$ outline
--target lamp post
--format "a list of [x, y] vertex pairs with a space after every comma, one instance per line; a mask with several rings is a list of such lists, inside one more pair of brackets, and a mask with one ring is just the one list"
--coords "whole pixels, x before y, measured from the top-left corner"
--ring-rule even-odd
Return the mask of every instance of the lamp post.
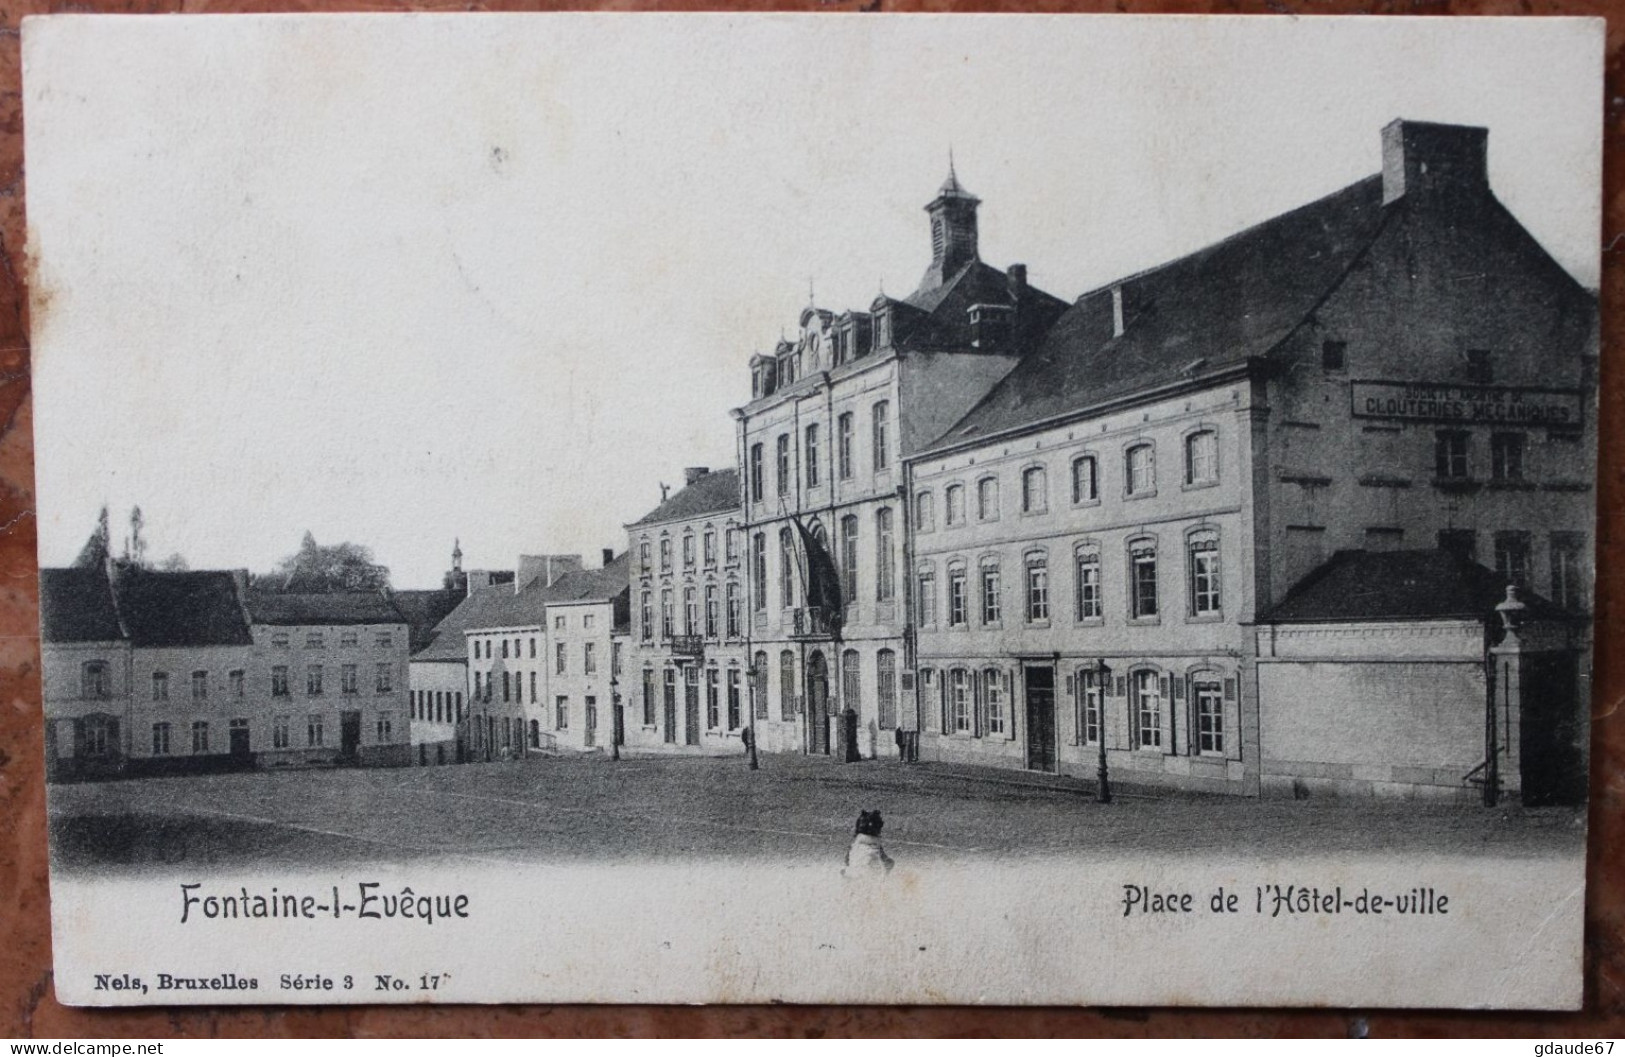
[[612, 699], [612, 726], [611, 733], [612, 749], [611, 760], [616, 761], [620, 760], [619, 746], [621, 741], [623, 727], [621, 697], [618, 678], [613, 675], [609, 684], [611, 689]]
[[753, 662], [745, 672], [750, 684], [749, 706], [750, 712], [749, 722], [746, 729], [749, 740], [748, 750], [749, 768], [754, 771], [760, 769], [757, 752], [756, 720], [758, 687], [758, 682], [761, 676], [760, 671]]
[[1098, 747], [1097, 770], [1097, 802], [1108, 805], [1111, 801], [1106, 746], [1106, 688], [1111, 675], [1111, 670], [1103, 657], [1097, 664], [1097, 741]]

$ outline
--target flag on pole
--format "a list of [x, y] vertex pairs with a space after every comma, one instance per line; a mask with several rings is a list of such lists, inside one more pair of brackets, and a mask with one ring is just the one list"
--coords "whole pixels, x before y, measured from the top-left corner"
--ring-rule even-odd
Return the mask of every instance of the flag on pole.
[[806, 559], [805, 593], [807, 605], [821, 610], [825, 620], [837, 635], [844, 616], [844, 602], [842, 597], [841, 578], [831, 555], [821, 541], [805, 527], [798, 517], [792, 514], [791, 519], [797, 530]]

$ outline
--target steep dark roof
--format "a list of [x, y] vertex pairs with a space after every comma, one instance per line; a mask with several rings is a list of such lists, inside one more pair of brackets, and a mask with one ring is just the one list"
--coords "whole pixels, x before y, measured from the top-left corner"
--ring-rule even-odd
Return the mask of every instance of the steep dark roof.
[[470, 627], [494, 626], [497, 615], [505, 600], [513, 596], [514, 590], [510, 583], [475, 589], [465, 597], [433, 628], [428, 642], [413, 654], [412, 659], [424, 661], [466, 661], [466, 645], [462, 633]]
[[248, 597], [248, 605], [253, 621], [258, 624], [287, 626], [294, 625], [393, 624], [406, 622], [406, 618], [382, 593], [364, 592], [289, 594], [254, 592]]
[[[969, 311], [975, 305], [1013, 306], [1015, 302], [1007, 273], [979, 260], [973, 260], [939, 286], [921, 288], [901, 301], [893, 301], [893, 345], [910, 350], [923, 349], [969, 348], [973, 339]], [[1067, 307], [1064, 301], [1030, 285], [1025, 291], [1023, 303], [1023, 330], [1030, 336], [1049, 326]]]
[[575, 571], [562, 576], [550, 586], [542, 589], [543, 600], [548, 603], [600, 600], [610, 600], [628, 589], [629, 580], [630, 552], [624, 552], [608, 565], [600, 569]]
[[739, 510], [739, 475], [737, 469], [724, 469], [709, 473], [671, 496], [632, 525], [645, 525], [692, 518], [708, 514], [735, 511]]
[[47, 643], [103, 642], [121, 640], [125, 635], [119, 621], [108, 579], [101, 568], [45, 568], [40, 570], [40, 603], [42, 640]]
[[[932, 447], [943, 447], [974, 437], [988, 436], [1142, 392], [1157, 386], [1211, 374], [1265, 355], [1294, 331], [1339, 282], [1385, 226], [1381, 176], [1374, 176], [1241, 232], [1200, 251], [1085, 294], [1057, 320], [1034, 355], [1029, 356]], [[1113, 337], [1114, 287], [1123, 298], [1124, 333]]]
[[[1455, 554], [1438, 550], [1378, 551], [1342, 550], [1303, 579], [1273, 609], [1259, 619], [1262, 624], [1439, 619], [1487, 619], [1495, 616], [1495, 607], [1505, 599], [1507, 580], [1493, 571]], [[1520, 589], [1518, 598], [1526, 604], [1529, 617], [1559, 617], [1563, 612], [1554, 604], [1526, 589]]]
[[396, 608], [406, 620], [409, 631], [409, 647], [413, 654], [428, 645], [433, 638], [435, 629], [462, 601], [467, 596], [463, 591], [436, 589], [432, 590], [407, 590], [394, 592], [392, 598]]
[[134, 647], [222, 646], [251, 645], [252, 639], [236, 578], [228, 571], [169, 572], [130, 570], [120, 575], [116, 584], [119, 609]]

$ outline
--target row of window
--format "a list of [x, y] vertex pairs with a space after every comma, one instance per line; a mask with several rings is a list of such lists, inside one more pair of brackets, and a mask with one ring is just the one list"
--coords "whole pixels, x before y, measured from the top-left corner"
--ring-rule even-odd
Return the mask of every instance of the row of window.
[[[1234, 708], [1237, 696], [1236, 680], [1213, 670], [1197, 671], [1181, 678], [1147, 666], [1102, 682], [1093, 666], [1080, 667], [1067, 682], [1072, 688], [1076, 709], [1073, 744], [1099, 746], [1109, 698], [1125, 699], [1129, 748], [1163, 752], [1174, 748], [1174, 704], [1187, 704], [1189, 709], [1184, 747], [1190, 754], [1222, 757], [1227, 754], [1227, 708]], [[921, 668], [922, 703], [932, 703], [941, 733], [990, 738], [1013, 738], [1015, 733], [1010, 704], [1014, 696], [1013, 673], [996, 667], [975, 668], [958, 666], [941, 669]]]
[[[784, 497], [794, 491], [798, 468], [808, 490], [822, 485], [821, 442], [820, 423], [811, 423], [804, 428], [802, 450], [798, 453], [793, 451], [794, 442], [791, 433], [779, 433], [774, 442], [774, 491], [777, 496]], [[870, 411], [870, 456], [872, 470], [877, 473], [888, 471], [891, 465], [889, 400], [875, 402]], [[856, 429], [854, 412], [845, 412], [837, 416], [834, 441], [835, 473], [840, 480], [852, 479], [855, 471], [854, 440]], [[759, 442], [751, 445], [747, 470], [749, 494], [753, 502], [762, 503], [767, 493], [764, 444]]]
[[465, 717], [462, 691], [442, 691], [416, 690], [411, 692], [410, 700], [412, 720], [441, 723], [461, 722]]
[[[896, 594], [896, 553], [895, 514], [891, 507], [881, 507], [872, 513], [875, 538], [873, 581], [873, 599], [880, 603], [894, 601]], [[842, 516], [838, 524], [838, 547], [831, 555], [839, 575], [842, 600], [849, 605], [860, 598], [859, 558], [861, 519], [856, 513]], [[787, 526], [780, 529], [778, 539], [779, 600], [782, 607], [793, 607], [803, 592], [797, 588], [802, 576], [794, 530]], [[752, 538], [753, 609], [759, 612], [767, 609], [767, 546], [765, 533], [758, 532]], [[815, 521], [808, 533], [820, 548], [830, 554], [828, 539], [822, 524]]]
[[[742, 671], [735, 662], [724, 671], [713, 665], [704, 669], [691, 665], [682, 669], [683, 716], [699, 716], [703, 680], [705, 728], [712, 732], [737, 732], [743, 724]], [[679, 683], [678, 669], [669, 666], [664, 669], [661, 683], [657, 684], [657, 672], [652, 668], [644, 668], [640, 703], [642, 726], [651, 729], [663, 726], [656, 720], [663, 704], [664, 714], [663, 734], [665, 742], [676, 743], [678, 735]], [[656, 687], [663, 685], [663, 692]]]
[[[311, 649], [321, 649], [326, 647], [326, 633], [321, 630], [310, 630], [305, 633], [304, 647]], [[339, 633], [339, 646], [346, 648], [359, 647], [360, 634], [357, 630], [345, 629]], [[390, 630], [382, 630], [374, 633], [374, 645], [378, 648], [392, 648], [395, 640], [394, 632]], [[278, 631], [271, 634], [271, 645], [277, 648], [291, 648], [291, 634], [285, 631]]]
[[[876, 653], [874, 684], [877, 723], [880, 729], [894, 729], [897, 723], [897, 665], [895, 651], [883, 648]], [[778, 718], [782, 721], [794, 721], [804, 708], [804, 699], [796, 672], [796, 654], [789, 649], [779, 653], [779, 681]], [[860, 653], [853, 648], [841, 652], [837, 675], [841, 696], [839, 704], [831, 702], [831, 709], [851, 707], [857, 710], [863, 699], [864, 678]], [[753, 658], [757, 679], [753, 692], [755, 718], [770, 719], [771, 705], [768, 686], [769, 656], [765, 651], [758, 651]], [[653, 725], [652, 699], [654, 672], [646, 668], [644, 675], [645, 725]], [[733, 713], [739, 676], [738, 668], [729, 668], [730, 717]], [[676, 671], [668, 667], [665, 677], [669, 695], [675, 693]], [[698, 677], [689, 675], [690, 682]]]
[[[708, 525], [703, 529], [699, 538], [703, 549], [703, 565], [707, 568], [714, 568], [717, 564], [717, 544], [718, 530]], [[692, 529], [685, 531], [681, 538], [683, 569], [690, 570], [696, 567], [696, 537]], [[673, 571], [672, 537], [663, 533], [659, 540], [659, 568], [661, 573], [669, 573]], [[722, 535], [725, 542], [725, 561], [730, 564], [738, 561], [737, 531], [731, 528], [723, 530]], [[639, 541], [639, 570], [641, 575], [648, 576], [653, 572], [651, 561], [651, 542], [647, 537]]]
[[[1586, 608], [1587, 602], [1583, 562], [1586, 551], [1586, 538], [1583, 533], [1553, 532], [1549, 540], [1550, 599], [1563, 607], [1576, 610]], [[1492, 535], [1494, 568], [1504, 578], [1523, 587], [1532, 587], [1534, 537], [1532, 533], [1520, 530], [1497, 531]], [[1438, 535], [1438, 547], [1469, 560], [1477, 562], [1477, 533], [1472, 530], [1441, 530]]]
[[[1470, 431], [1453, 429], [1435, 431], [1435, 476], [1441, 480], [1469, 480], [1475, 478], [1475, 464], [1476, 460], [1474, 438]], [[1527, 444], [1526, 434], [1519, 432], [1495, 432], [1490, 435], [1490, 479], [1497, 482], [1521, 482], [1524, 478], [1524, 467]]]
[[[1184, 485], [1199, 488], [1219, 482], [1218, 432], [1207, 427], [1184, 436]], [[1153, 441], [1139, 440], [1126, 445], [1123, 454], [1123, 496], [1137, 499], [1157, 493], [1156, 449]], [[1101, 481], [1098, 455], [1092, 452], [1075, 455], [1070, 462], [1069, 497], [1072, 506], [1092, 504], [1101, 500]], [[1020, 478], [1019, 511], [1024, 514], [1041, 514], [1050, 511], [1049, 469], [1044, 465], [1033, 465], [1022, 468]], [[997, 521], [1001, 516], [1000, 477], [990, 473], [974, 481], [974, 517], [977, 522]], [[967, 485], [955, 482], [943, 489], [943, 521], [948, 528], [967, 524]], [[930, 489], [916, 493], [915, 526], [919, 532], [935, 531], [937, 515], [936, 497]]]
[[[320, 664], [310, 664], [305, 669], [305, 696], [316, 697], [325, 695], [326, 667]], [[381, 694], [394, 692], [395, 663], [391, 662], [380, 662], [375, 665], [374, 692]], [[271, 693], [273, 697], [291, 696], [289, 666], [279, 665], [271, 668]], [[340, 666], [340, 693], [344, 695], [354, 695], [359, 693], [359, 670], [356, 664], [345, 664]]]
[[[272, 749], [290, 749], [295, 747], [296, 733], [304, 734], [298, 748], [325, 748], [327, 743], [326, 717], [320, 713], [311, 713], [303, 719], [302, 730], [292, 715], [280, 714], [272, 717]], [[221, 751], [248, 751], [249, 720], [240, 718], [230, 720], [228, 730], [231, 736], [225, 744], [211, 747], [211, 722], [206, 720], [195, 720], [190, 725], [190, 752], [195, 755]], [[151, 754], [155, 756], [173, 755], [178, 751], [174, 727], [170, 722], [156, 722], [151, 727]], [[394, 740], [393, 713], [385, 711], [375, 715], [375, 735], [378, 743], [387, 744]], [[96, 726], [94, 733], [88, 724], [86, 730], [87, 747], [91, 744], [92, 737], [96, 738], [96, 747], [87, 749], [88, 755], [106, 754], [106, 724]]]
[[[974, 572], [963, 559], [952, 559], [946, 564], [946, 624], [951, 627], [979, 626], [998, 627], [1004, 623], [1005, 601], [1004, 572], [1000, 558], [989, 556], [977, 563]], [[1218, 532], [1201, 527], [1186, 534], [1187, 615], [1194, 618], [1219, 618], [1222, 614], [1223, 596]], [[1127, 614], [1130, 620], [1159, 619], [1162, 609], [1157, 538], [1146, 536], [1127, 542]], [[1094, 541], [1081, 541], [1073, 547], [1073, 621], [1095, 623], [1104, 619], [1102, 550]], [[1049, 553], [1037, 550], [1025, 554], [1020, 568], [1022, 619], [1028, 624], [1044, 624], [1053, 620]], [[935, 567], [928, 565], [918, 571], [916, 602], [918, 626], [931, 627], [938, 623], [939, 599]]]
[[[719, 622], [724, 611], [720, 609], [718, 585], [706, 584], [703, 590], [703, 622], [701, 596], [693, 585], [682, 590], [683, 609], [682, 634], [716, 640], [725, 632], [726, 638], [740, 638], [742, 633], [741, 590], [739, 583], [730, 581], [726, 586], [725, 625]], [[676, 597], [673, 588], [665, 588], [660, 593], [659, 633], [662, 638], [669, 639], [678, 634], [675, 607]], [[640, 593], [640, 637], [645, 641], [654, 640], [656, 629], [653, 607], [654, 596], [652, 591], [645, 589]]]

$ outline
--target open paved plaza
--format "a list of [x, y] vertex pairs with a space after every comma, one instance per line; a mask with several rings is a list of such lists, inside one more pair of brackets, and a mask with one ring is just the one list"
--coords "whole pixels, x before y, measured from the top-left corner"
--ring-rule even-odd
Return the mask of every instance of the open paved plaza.
[[1121, 793], [1111, 805], [1098, 804], [1085, 783], [1016, 774], [873, 762], [844, 765], [801, 756], [765, 756], [754, 773], [742, 757], [704, 758], [583, 756], [446, 767], [259, 772], [56, 785], [50, 805], [57, 868], [68, 872], [264, 866], [302, 867], [425, 860], [507, 862], [644, 857], [738, 859], [839, 860], [859, 810], [878, 809], [886, 816], [885, 843], [894, 858], [926, 859], [1133, 853], [1286, 856], [1312, 852], [1447, 853], [1544, 856], [1582, 851], [1583, 811], [1325, 799], [1299, 801]]

